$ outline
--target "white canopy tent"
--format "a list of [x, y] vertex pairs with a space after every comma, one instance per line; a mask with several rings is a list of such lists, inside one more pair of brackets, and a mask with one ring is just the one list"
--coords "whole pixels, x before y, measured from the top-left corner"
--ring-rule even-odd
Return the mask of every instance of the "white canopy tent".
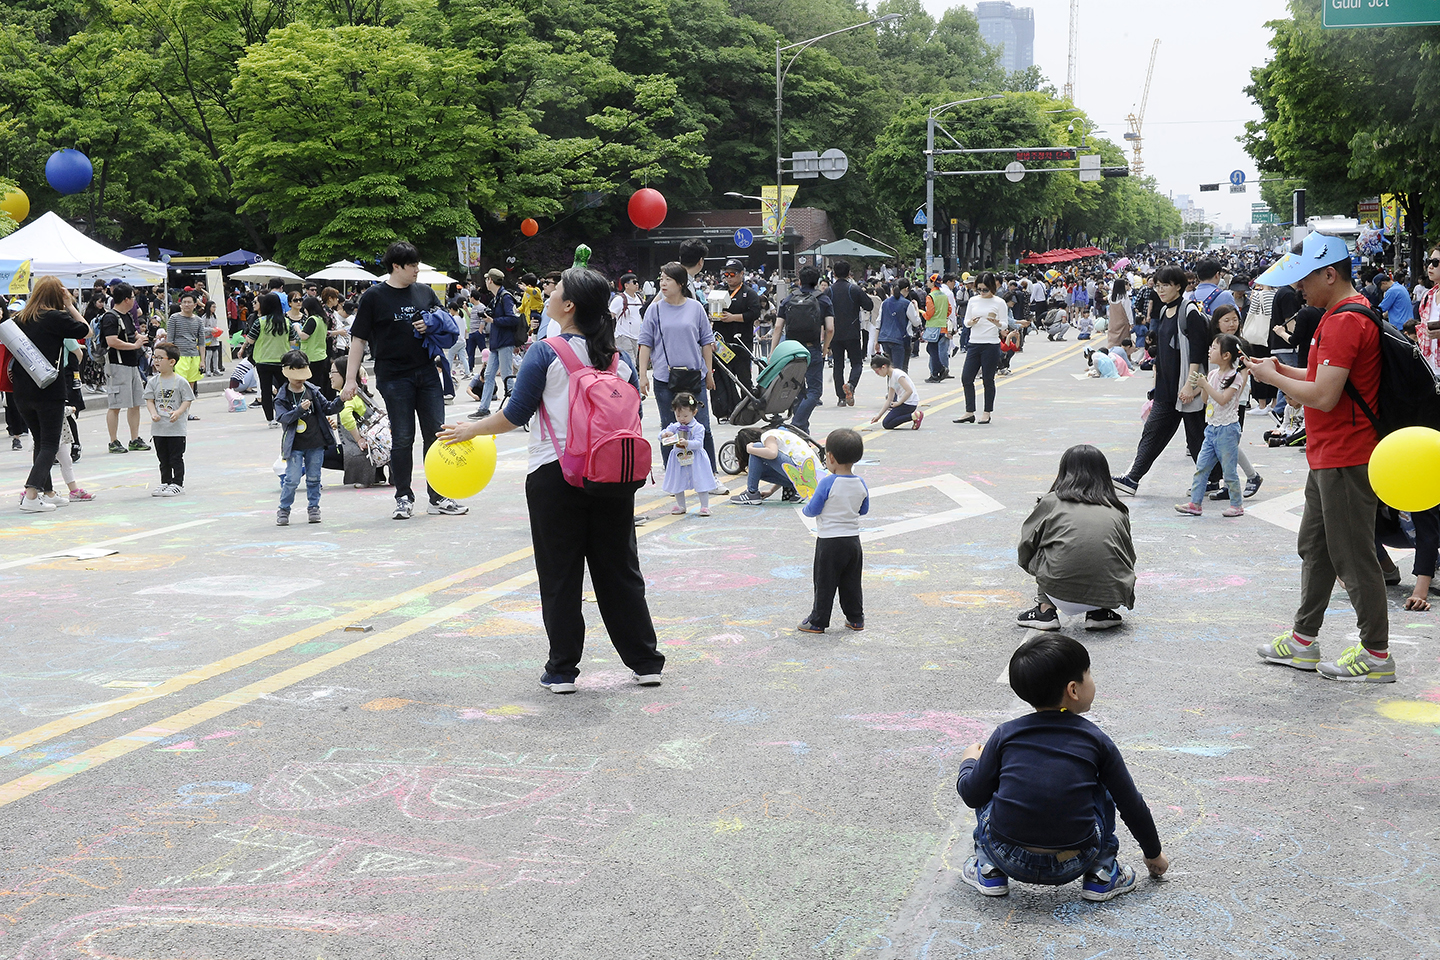
[[371, 282], [380, 279], [351, 262], [342, 260], [328, 265], [321, 270], [307, 276], [305, 280], [322, 281], [359, 282]]
[[[458, 281], [436, 270], [428, 264], [420, 262], [416, 282], [430, 286], [444, 286]], [[384, 281], [389, 279], [389, 273], [378, 279]]]
[[165, 284], [168, 270], [166, 265], [124, 255], [81, 233], [52, 211], [46, 213], [33, 222], [0, 239], [0, 260], [32, 260], [32, 277], [55, 276], [68, 287], [88, 286], [95, 280], [119, 279], [132, 284], [144, 286]]
[[263, 260], [231, 274], [229, 279], [260, 280], [278, 279], [297, 282], [302, 282], [302, 278], [281, 265], [269, 260]]

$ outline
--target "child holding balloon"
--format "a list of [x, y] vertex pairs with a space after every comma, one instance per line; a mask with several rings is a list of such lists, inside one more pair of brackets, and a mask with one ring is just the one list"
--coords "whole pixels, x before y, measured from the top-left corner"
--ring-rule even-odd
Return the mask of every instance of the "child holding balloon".
[[[703, 447], [706, 426], [695, 419], [700, 405], [694, 395], [686, 392], [677, 393], [672, 402], [672, 411], [677, 419], [661, 433], [661, 443], [672, 447], [667, 461], [662, 489], [675, 495], [676, 505], [671, 511], [675, 516], [687, 513], [686, 491], [696, 490], [700, 503], [699, 516], [709, 517], [709, 492], [718, 486]], [[701, 449], [701, 456], [697, 458], [694, 452]]]

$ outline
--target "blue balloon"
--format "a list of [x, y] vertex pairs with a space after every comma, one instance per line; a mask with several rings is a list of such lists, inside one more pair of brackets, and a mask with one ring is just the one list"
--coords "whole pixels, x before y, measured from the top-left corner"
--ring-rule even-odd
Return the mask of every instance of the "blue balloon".
[[90, 185], [93, 175], [93, 168], [90, 160], [78, 150], [67, 148], [55, 152], [48, 158], [45, 168], [47, 182], [61, 194], [74, 194], [82, 192]]

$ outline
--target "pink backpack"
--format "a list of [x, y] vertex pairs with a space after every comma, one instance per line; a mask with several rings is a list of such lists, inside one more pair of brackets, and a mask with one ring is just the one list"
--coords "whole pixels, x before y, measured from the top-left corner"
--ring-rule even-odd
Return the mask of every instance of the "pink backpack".
[[651, 447], [641, 431], [639, 394], [632, 385], [617, 375], [619, 354], [615, 353], [607, 371], [581, 362], [564, 337], [556, 336], [542, 340], [554, 350], [569, 373], [569, 416], [565, 448], [562, 452], [543, 402], [539, 409], [542, 429], [549, 433], [567, 482], [593, 495], [606, 496], [629, 496], [645, 484], [651, 465]]

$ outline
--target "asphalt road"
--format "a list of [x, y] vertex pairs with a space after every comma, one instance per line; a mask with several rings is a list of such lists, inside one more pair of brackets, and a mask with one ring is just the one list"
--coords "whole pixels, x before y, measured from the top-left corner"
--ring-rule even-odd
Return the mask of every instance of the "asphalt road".
[[[1013, 623], [1034, 589], [1014, 560], [1019, 526], [1070, 443], [1094, 442], [1123, 470], [1134, 450], [1146, 381], [1083, 382], [1075, 343], [1032, 342], [1001, 390], [994, 424], [957, 427], [959, 382], [920, 386], [929, 416], [921, 430], [867, 435], [866, 632], [804, 636], [793, 629], [808, 610], [811, 538], [794, 508], [718, 506], [712, 518], [673, 518], [658, 488], [642, 491], [641, 559], [668, 667], [659, 689], [634, 687], [594, 615], [578, 694], [557, 698], [536, 684], [545, 655], [523, 498], [524, 436], [502, 437], [500, 470], [466, 516], [388, 520], [389, 491], [326, 486], [323, 524], [275, 528], [277, 431], [207, 395], [191, 428], [186, 496], [154, 500], [154, 454], [104, 454], [102, 414], [86, 414], [80, 480], [98, 499], [42, 516], [0, 516], [0, 767], [0, 960], [80, 957], [289, 960], [349, 958], [957, 958], [961, 957], [1386, 958], [1436, 956], [1440, 688], [1434, 615], [1402, 612], [1409, 585], [1391, 591], [1398, 684], [1356, 687], [1258, 662], [1252, 648], [1287, 627], [1299, 587], [1293, 535], [1305, 473], [1303, 452], [1265, 449], [1252, 426], [1245, 441], [1266, 482], [1243, 519], [1176, 516], [1191, 473], [1178, 438], [1131, 501], [1140, 572], [1138, 607], [1119, 631], [1085, 635], [1099, 691], [1091, 717], [1117, 741], [1153, 811], [1173, 867], [1169, 877], [1104, 905], [1081, 901], [1078, 888], [1014, 887], [1008, 899], [986, 900], [958, 881], [974, 819], [953, 790], [960, 751], [1026, 708], [1005, 685], [1004, 664], [1025, 633]], [[866, 371], [854, 410], [827, 401], [813, 419], [817, 431], [869, 421], [881, 381]], [[1321, 642], [1332, 656], [1355, 635], [1349, 604], [1339, 592]], [[0, 473], [14, 490], [28, 468], [29, 452], [0, 451]], [[58, 558], [55, 552], [95, 544], [118, 552], [99, 559]], [[1139, 848], [1122, 828], [1121, 857], [1139, 867]]]

